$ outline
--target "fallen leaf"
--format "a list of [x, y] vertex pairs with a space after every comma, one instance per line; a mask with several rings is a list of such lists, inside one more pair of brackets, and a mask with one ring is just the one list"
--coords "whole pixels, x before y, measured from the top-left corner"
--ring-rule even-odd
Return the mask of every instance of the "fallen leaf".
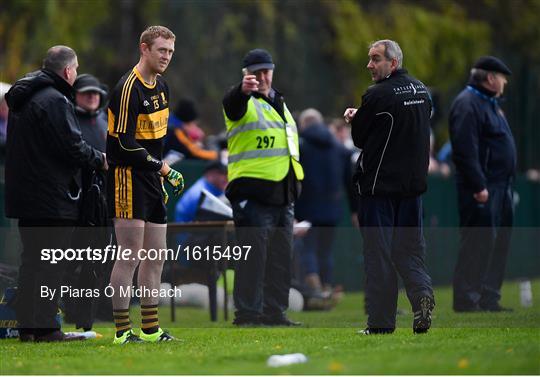
[[469, 360], [467, 358], [463, 358], [459, 360], [458, 364], [458, 368], [463, 369], [468, 368], [469, 366]]
[[343, 364], [342, 364], [338, 362], [334, 361], [329, 364], [328, 369], [331, 373], [338, 373], [342, 372], [344, 368]]

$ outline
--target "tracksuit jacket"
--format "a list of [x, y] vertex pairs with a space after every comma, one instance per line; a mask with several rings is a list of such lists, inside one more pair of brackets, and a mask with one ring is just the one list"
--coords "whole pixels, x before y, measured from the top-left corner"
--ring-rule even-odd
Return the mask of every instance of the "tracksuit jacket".
[[362, 98], [362, 103], [352, 121], [352, 137], [355, 145], [362, 150], [357, 163], [355, 178], [358, 191], [363, 196], [380, 196], [409, 197], [421, 195], [427, 188], [427, 173], [429, 158], [431, 99], [427, 89], [423, 83], [409, 75], [405, 69], [398, 69], [387, 77], [370, 86]]

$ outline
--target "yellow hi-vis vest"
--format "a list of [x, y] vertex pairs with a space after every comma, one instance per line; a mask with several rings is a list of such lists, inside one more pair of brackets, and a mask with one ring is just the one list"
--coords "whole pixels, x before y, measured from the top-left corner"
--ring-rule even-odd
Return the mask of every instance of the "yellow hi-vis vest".
[[294, 119], [284, 103], [285, 123], [277, 111], [263, 99], [251, 97], [248, 103], [247, 110], [243, 117], [236, 121], [229, 120], [224, 111], [225, 122], [227, 130], [228, 148], [229, 155], [228, 160], [228, 177], [229, 181], [242, 177], [258, 178], [273, 181], [280, 181], [287, 175], [291, 162], [297, 179], [301, 181], [304, 177], [303, 169], [299, 162], [299, 155], [298, 132]]

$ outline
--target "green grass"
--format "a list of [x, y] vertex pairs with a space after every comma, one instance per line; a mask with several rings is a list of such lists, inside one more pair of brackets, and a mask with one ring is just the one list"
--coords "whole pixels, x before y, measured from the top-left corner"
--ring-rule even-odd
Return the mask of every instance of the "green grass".
[[[403, 293], [398, 306], [408, 312], [398, 316], [398, 330], [393, 335], [373, 336], [359, 336], [356, 331], [365, 325], [362, 294], [348, 294], [334, 311], [291, 313], [290, 317], [305, 322], [304, 328], [248, 328], [238, 329], [223, 321], [210, 324], [206, 310], [177, 308], [177, 323], [169, 322], [169, 308], [163, 307], [161, 313], [163, 327], [168, 328], [181, 341], [165, 344], [132, 344], [125, 346], [111, 345], [113, 330], [110, 324], [97, 324], [95, 329], [104, 335], [103, 339], [63, 344], [23, 344], [15, 340], [0, 340], [0, 373], [5, 374], [540, 374], [540, 281], [533, 282], [534, 306], [530, 308], [519, 308], [519, 289], [517, 283], [507, 282], [503, 288], [502, 304], [517, 309], [511, 313], [490, 313], [456, 314], [451, 311], [451, 290], [447, 288], [436, 288], [437, 306], [434, 315], [434, 326], [427, 335], [413, 335], [411, 330], [412, 314]], [[270, 355], [302, 352], [309, 357], [308, 363], [276, 368], [266, 367], [266, 360]], [[133, 315], [134, 324], [139, 320]]]

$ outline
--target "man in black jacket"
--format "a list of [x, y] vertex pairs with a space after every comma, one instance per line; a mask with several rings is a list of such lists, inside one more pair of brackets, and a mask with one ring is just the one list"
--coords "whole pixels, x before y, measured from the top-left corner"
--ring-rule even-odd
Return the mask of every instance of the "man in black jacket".
[[357, 163], [356, 184], [360, 195], [358, 216], [364, 242], [364, 256], [366, 279], [366, 301], [368, 317], [367, 328], [360, 333], [366, 334], [391, 333], [395, 329], [398, 289], [397, 271], [403, 279], [408, 297], [414, 312], [413, 332], [426, 333], [431, 325], [431, 313], [434, 307], [434, 301], [431, 280], [425, 269], [425, 243], [423, 234], [421, 194], [426, 191], [426, 183], [429, 158], [429, 146], [431, 101], [426, 87], [401, 68], [403, 56], [399, 44], [390, 40], [380, 40], [370, 46], [368, 68], [375, 84], [368, 88], [362, 99], [362, 106], [357, 110], [351, 107], [344, 112], [345, 120], [352, 123], [352, 135], [354, 142], [362, 151]]
[[[81, 191], [80, 167], [107, 168], [105, 155], [84, 142], [75, 116], [73, 102], [74, 94], [72, 86], [77, 75], [77, 56], [71, 48], [64, 46], [54, 46], [48, 50], [41, 70], [29, 74], [15, 83], [5, 97], [10, 108], [7, 140], [5, 178], [6, 182], [6, 217], [19, 218], [19, 229], [23, 246], [20, 269], [16, 309], [21, 341], [63, 341], [81, 338], [65, 336], [55, 318], [58, 310], [59, 288], [65, 266], [63, 262], [53, 263], [40, 259], [42, 249], [60, 248], [65, 249], [69, 244], [73, 227], [79, 215], [79, 199]], [[50, 295], [43, 295], [44, 288], [49, 289]]]
[[512, 133], [498, 102], [511, 71], [502, 61], [495, 57], [488, 56], [478, 59], [471, 71], [470, 80], [467, 86], [456, 98], [451, 109], [449, 121], [453, 160], [455, 164], [460, 218], [461, 235], [459, 256], [454, 274], [454, 310], [459, 312], [484, 310], [491, 311], [500, 311], [509, 310], [499, 306], [500, 294], [510, 242], [513, 219], [513, 196], [512, 183], [516, 166], [516, 151]]

